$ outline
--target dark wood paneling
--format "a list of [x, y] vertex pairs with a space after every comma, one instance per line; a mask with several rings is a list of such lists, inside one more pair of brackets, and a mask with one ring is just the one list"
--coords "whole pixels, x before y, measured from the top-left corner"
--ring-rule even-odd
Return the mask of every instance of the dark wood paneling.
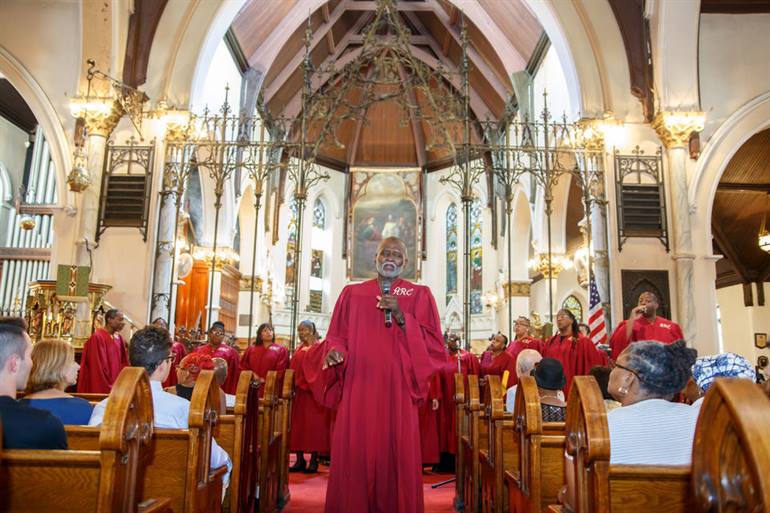
[[652, 270], [621, 270], [622, 286], [623, 308], [623, 318], [627, 319], [632, 308], [638, 304], [638, 298], [642, 293], [651, 291], [658, 296], [660, 303], [657, 313], [666, 318], [671, 319], [671, 309], [668, 271]]
[[235, 333], [237, 326], [237, 313], [241, 274], [238, 270], [231, 266], [225, 266], [222, 272], [220, 292], [220, 309], [218, 315], [218, 320], [222, 321], [225, 325], [225, 331]]
[[706, 14], [743, 14], [766, 13], [770, 13], [770, 1], [766, 0], [701, 0], [701, 13]]
[[195, 261], [192, 270], [188, 276], [183, 279], [184, 285], [179, 285], [177, 291], [175, 326], [184, 326], [189, 329], [196, 328], [200, 325], [204, 330], [207, 328], [206, 309], [210, 268], [205, 262], [199, 261]]
[[22, 97], [6, 78], [0, 78], [0, 115], [21, 129], [28, 133], [32, 133], [37, 125], [37, 120], [29, 107]]

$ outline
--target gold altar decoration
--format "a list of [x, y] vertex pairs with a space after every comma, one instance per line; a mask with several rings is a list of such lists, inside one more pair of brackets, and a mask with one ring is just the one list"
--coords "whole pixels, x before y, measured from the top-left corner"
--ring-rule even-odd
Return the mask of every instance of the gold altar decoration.
[[503, 283], [502, 287], [503, 289], [503, 295], [505, 299], [513, 297], [529, 297], [531, 289], [531, 283], [528, 281], [513, 281], [511, 282]]
[[83, 301], [61, 298], [56, 295], [56, 280], [37, 280], [29, 284], [25, 315], [29, 334], [33, 342], [52, 339], [64, 340], [70, 343], [76, 348], [82, 348], [85, 342], [90, 336], [94, 329], [95, 320], [99, 315], [103, 315], [104, 306], [104, 296], [113, 287], [105, 284], [89, 283], [87, 300]]

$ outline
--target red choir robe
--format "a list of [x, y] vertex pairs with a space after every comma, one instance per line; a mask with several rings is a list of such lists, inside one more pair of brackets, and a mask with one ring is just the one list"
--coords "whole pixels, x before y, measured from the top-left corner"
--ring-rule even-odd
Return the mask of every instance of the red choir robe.
[[[289, 366], [289, 359], [288, 350], [284, 347], [278, 344], [273, 343], [268, 346], [264, 346], [264, 344], [257, 344], [250, 346], [244, 354], [241, 360], [241, 368], [250, 370], [263, 380], [265, 381], [268, 371], [276, 371], [276, 384], [275, 389], [276, 393], [280, 398], [285, 371]], [[260, 386], [259, 397], [262, 397], [264, 388]]]
[[439, 442], [440, 452], [445, 452], [456, 455], [457, 448], [456, 405], [454, 401], [455, 387], [454, 375], [458, 373], [458, 352], [460, 356], [460, 371], [465, 376], [472, 374], [478, 375], [480, 371], [479, 361], [477, 357], [469, 352], [461, 349], [454, 353], [447, 352], [447, 360], [440, 373], [440, 377], [442, 392], [442, 399], [439, 410]]
[[[540, 352], [541, 350], [542, 341], [529, 336], [526, 336], [521, 339], [514, 339], [508, 346], [506, 350], [512, 357], [515, 365], [519, 354], [525, 349], [532, 349]], [[518, 382], [518, 377], [515, 371], [509, 379], [509, 385], [516, 385]]]
[[236, 391], [240, 372], [239, 357], [238, 351], [234, 348], [222, 343], [214, 349], [208, 342], [196, 348], [194, 352], [208, 355], [212, 358], [223, 358], [227, 363], [227, 375], [224, 383], [221, 389], [227, 394], [235, 395]]
[[289, 367], [294, 370], [295, 397], [292, 403], [291, 424], [291, 429], [289, 441], [289, 450], [293, 452], [316, 452], [328, 455], [330, 447], [330, 417], [329, 410], [317, 402], [314, 398], [309, 384], [305, 376], [304, 367], [304, 362], [313, 347], [321, 344], [314, 344], [306, 347], [302, 346], [297, 349], [291, 359]]
[[163, 383], [164, 388], [177, 385], [177, 377], [176, 370], [182, 359], [186, 356], [187, 352], [185, 345], [182, 342], [174, 341], [171, 348], [171, 353], [174, 357], [172, 368], [167, 378]]
[[110, 393], [112, 386], [122, 369], [129, 365], [126, 344], [120, 334], [111, 335], [105, 330], [99, 327], [84, 344], [81, 359], [81, 367], [77, 384], [77, 393]]
[[596, 347], [590, 339], [582, 335], [577, 336], [563, 337], [557, 333], [542, 345], [541, 355], [545, 358], [554, 358], [559, 360], [562, 364], [566, 380], [564, 391], [565, 398], [569, 398], [569, 392], [574, 376], [579, 375], [588, 375], [591, 368], [595, 366], [605, 366], [609, 364], [607, 355]]
[[506, 388], [509, 388], [515, 384], [516, 369], [515, 360], [508, 352], [504, 350], [497, 355], [493, 355], [492, 351], [487, 351], [482, 354], [480, 365], [480, 376], [483, 377], [490, 375], [495, 375], [500, 376], [501, 380], [505, 371], [509, 372]]
[[377, 279], [346, 286], [337, 300], [326, 339], [328, 350], [335, 349], [344, 355], [344, 363], [321, 371], [324, 404], [338, 408], [332, 439], [330, 476], [326, 497], [326, 513], [422, 513], [424, 509], [420, 442], [417, 407], [428, 397], [430, 379], [446, 360], [441, 327], [435, 300], [427, 287], [398, 279], [391, 284], [392, 295], [396, 296], [405, 319], [403, 330], [394, 321], [391, 327], [385, 327], [383, 312], [376, 307], [380, 290]]
[[[418, 412], [421, 445], [422, 465], [434, 465], [439, 463], [440, 454], [438, 426], [438, 419], [440, 406], [443, 401], [440, 382], [440, 374], [438, 371], [431, 380], [427, 400], [419, 407]], [[439, 400], [439, 409], [435, 410], [432, 409], [432, 403], [434, 399]]]
[[610, 338], [611, 356], [615, 361], [625, 348], [633, 342], [649, 340], [656, 341], [668, 344], [684, 338], [681, 328], [677, 323], [662, 317], [656, 316], [655, 320], [650, 322], [643, 317], [635, 320], [630, 338], [626, 338], [626, 320], [620, 322]]

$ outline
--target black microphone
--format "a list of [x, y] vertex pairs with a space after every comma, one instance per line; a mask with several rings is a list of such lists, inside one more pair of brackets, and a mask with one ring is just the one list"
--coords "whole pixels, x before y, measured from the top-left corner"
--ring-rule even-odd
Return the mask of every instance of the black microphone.
[[[384, 309], [384, 317], [385, 327], [390, 328], [392, 325], [392, 313], [390, 309]], [[382, 280], [382, 292], [384, 296], [390, 294], [390, 290], [391, 282], [388, 280]]]

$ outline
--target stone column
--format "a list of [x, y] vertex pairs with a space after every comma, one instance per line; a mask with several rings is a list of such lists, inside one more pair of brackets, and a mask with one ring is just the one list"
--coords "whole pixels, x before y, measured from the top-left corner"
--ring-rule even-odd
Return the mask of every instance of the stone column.
[[688, 199], [688, 180], [687, 171], [689, 138], [692, 133], [701, 131], [704, 127], [705, 115], [700, 112], [659, 112], [651, 124], [666, 148], [667, 166], [667, 185], [670, 191], [671, 203], [668, 210], [672, 229], [672, 257], [675, 262], [677, 309], [676, 320], [682, 328], [686, 341], [691, 344], [695, 341], [697, 335], [696, 331], [697, 315], [695, 307], [694, 265], [695, 257], [692, 244], [690, 210]]
[[94, 239], [98, 224], [98, 215], [102, 174], [107, 140], [122, 116], [124, 112], [120, 104], [115, 101], [110, 112], [106, 114], [87, 111], [83, 113], [87, 133], [86, 146], [86, 155], [87, 161], [85, 177], [77, 176], [74, 171], [67, 177], [70, 188], [81, 193], [80, 218], [78, 229], [76, 257], [76, 264], [82, 266], [91, 266], [89, 251], [94, 249], [95, 245]]

